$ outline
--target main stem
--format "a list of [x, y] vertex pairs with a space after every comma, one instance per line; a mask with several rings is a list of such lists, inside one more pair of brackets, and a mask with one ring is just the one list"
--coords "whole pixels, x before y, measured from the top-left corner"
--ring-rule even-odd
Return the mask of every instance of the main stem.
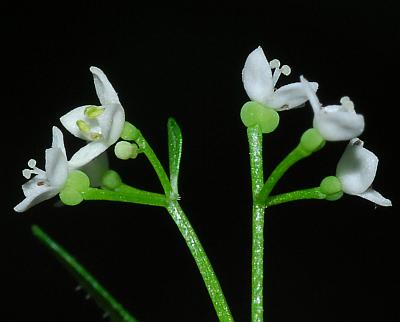
[[178, 227], [198, 267], [210, 296], [219, 319], [222, 322], [232, 322], [234, 321], [218, 280], [210, 262], [197, 236], [188, 219], [177, 201], [168, 177], [158, 158], [144, 137], [140, 134], [136, 142], [146, 156], [153, 167], [160, 181], [164, 191], [167, 204], [166, 208]]
[[250, 165], [252, 185], [253, 206], [252, 207], [253, 218], [252, 229], [252, 288], [251, 311], [251, 321], [255, 322], [259, 322], [263, 321], [263, 315], [264, 311], [263, 304], [263, 294], [264, 254], [264, 205], [260, 203], [258, 197], [264, 183], [263, 174], [262, 138], [262, 133], [258, 125], [247, 129], [248, 138], [250, 153]]
[[194, 230], [185, 214], [176, 200], [172, 200], [167, 207], [167, 210], [178, 227], [194, 259], [201, 274], [219, 319], [222, 322], [227, 322], [234, 321], [220, 285], [209, 260]]

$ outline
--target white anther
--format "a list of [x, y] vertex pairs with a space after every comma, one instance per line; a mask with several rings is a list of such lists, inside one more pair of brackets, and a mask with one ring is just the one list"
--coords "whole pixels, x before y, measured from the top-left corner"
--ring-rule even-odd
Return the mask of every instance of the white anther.
[[340, 102], [345, 109], [350, 110], [354, 110], [354, 104], [350, 99], [348, 96], [345, 96], [341, 98]]
[[270, 65], [271, 69], [278, 68], [279, 68], [280, 65], [280, 61], [277, 59], [273, 59], [272, 61], [271, 59]]
[[350, 101], [350, 98], [348, 96], [344, 96], [340, 99], [340, 103], [343, 104], [348, 101]]
[[283, 75], [284, 74], [286, 76], [290, 75], [291, 71], [291, 70], [290, 66], [286, 65], [283, 65], [280, 69]]
[[37, 163], [35, 159], [30, 159], [27, 164], [29, 164], [27, 165], [31, 168], [35, 168], [36, 167], [36, 163]]
[[22, 174], [26, 179], [30, 179], [32, 174], [32, 170], [28, 169], [24, 169], [22, 172]]

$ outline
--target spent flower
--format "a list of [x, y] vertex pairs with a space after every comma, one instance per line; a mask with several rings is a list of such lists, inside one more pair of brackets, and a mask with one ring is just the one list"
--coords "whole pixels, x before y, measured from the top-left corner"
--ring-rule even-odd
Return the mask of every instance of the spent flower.
[[378, 163], [378, 157], [374, 153], [363, 147], [364, 142], [357, 138], [355, 138], [350, 141], [337, 165], [336, 176], [342, 184], [342, 191], [348, 194], [358, 196], [373, 202], [378, 205], [385, 206], [391, 206], [392, 204], [390, 200], [384, 197], [378, 192], [371, 187], [376, 175]]
[[362, 115], [355, 112], [354, 105], [350, 98], [346, 96], [341, 98], [340, 105], [334, 105], [322, 106], [313, 88], [313, 84], [309, 82], [302, 76], [300, 76], [301, 82], [304, 86], [304, 90], [312, 107], [314, 112], [313, 127], [319, 131], [326, 141], [343, 141], [350, 140], [360, 135], [364, 129], [364, 118]]

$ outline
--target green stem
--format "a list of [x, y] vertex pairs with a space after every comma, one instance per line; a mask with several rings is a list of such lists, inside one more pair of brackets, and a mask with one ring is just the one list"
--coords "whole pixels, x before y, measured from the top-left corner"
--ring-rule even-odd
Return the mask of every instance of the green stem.
[[99, 306], [107, 313], [109, 314], [113, 321], [137, 322], [137, 320], [130, 315], [119, 302], [116, 301], [111, 294], [107, 292], [97, 280], [73, 257], [64, 249], [58, 244], [38, 226], [34, 225], [32, 228], [32, 234], [36, 237], [57, 256], [60, 260], [71, 272], [78, 280], [86, 290], [94, 299]]
[[253, 204], [252, 211], [253, 215], [252, 232], [252, 282], [251, 321], [255, 322], [255, 321], [259, 322], [263, 321], [264, 310], [263, 301], [264, 247], [264, 205], [258, 201], [258, 197], [262, 188], [264, 182], [263, 175], [262, 135], [261, 129], [258, 125], [247, 129], [248, 138], [250, 153], [250, 165], [252, 185]]
[[141, 204], [156, 206], [166, 207], [167, 203], [165, 196], [157, 193], [148, 192], [131, 187], [128, 189], [126, 185], [122, 185], [124, 186], [119, 189], [118, 187], [115, 191], [93, 188], [89, 188], [82, 193], [84, 200], [103, 200], [125, 202]]
[[300, 143], [299, 145], [294, 148], [277, 166], [272, 172], [263, 186], [258, 196], [260, 203], [265, 204], [266, 201], [269, 195], [277, 183], [287, 170], [297, 162], [306, 157], [312, 153], [306, 151]]
[[165, 171], [159, 160], [154, 152], [151, 147], [145, 139], [141, 133], [140, 134], [137, 139], [135, 139], [136, 144], [138, 145], [141, 150], [146, 156], [154, 169], [159, 179], [164, 191], [166, 196], [168, 197], [172, 195], [173, 194], [171, 185], [168, 176]]
[[178, 227], [194, 259], [201, 274], [217, 314], [220, 322], [225, 322], [234, 321], [220, 285], [212, 266], [194, 230], [185, 214], [176, 200], [172, 200], [168, 205], [167, 210]]
[[265, 204], [266, 208], [267, 207], [278, 205], [284, 203], [289, 202], [306, 199], [326, 199], [326, 194], [322, 193], [320, 187], [314, 187], [316, 188], [312, 188], [294, 191], [273, 196], [270, 196], [267, 200]]

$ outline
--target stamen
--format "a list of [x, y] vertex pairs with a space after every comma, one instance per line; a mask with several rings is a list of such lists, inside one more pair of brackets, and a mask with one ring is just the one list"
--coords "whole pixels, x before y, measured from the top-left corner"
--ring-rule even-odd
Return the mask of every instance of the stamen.
[[101, 106], [89, 105], [91, 106], [87, 106], [84, 111], [85, 116], [86, 116], [91, 119], [97, 118], [98, 117], [104, 113], [105, 109], [105, 108]]
[[23, 177], [27, 178], [25, 179], [30, 179], [32, 174], [32, 170], [28, 169], [24, 169], [22, 172]]
[[340, 102], [344, 108], [350, 111], [354, 110], [354, 104], [350, 99], [348, 96], [345, 96], [340, 99]]
[[44, 173], [44, 171], [36, 167], [36, 163], [37, 163], [35, 159], [30, 159], [28, 162], [28, 166], [32, 169], [25, 169], [22, 171], [22, 175], [27, 179], [30, 179], [33, 173], [34, 174], [38, 175]]
[[290, 66], [286, 65], [284, 65], [280, 68], [283, 75], [284, 74], [286, 76], [290, 75], [291, 71], [291, 70]]
[[30, 159], [27, 164], [28, 164], [29, 167], [32, 168], [36, 167], [36, 163], [37, 163], [35, 159]]
[[276, 84], [280, 76], [282, 71], [281, 70], [280, 68], [276, 68], [274, 71], [272, 79], [273, 81], [273, 86], [275, 87]]
[[277, 59], [273, 59], [272, 61], [271, 59], [270, 65], [271, 69], [278, 68], [280, 67], [280, 61]]
[[90, 132], [90, 127], [88, 123], [82, 120], [77, 120], [76, 123], [77, 126], [81, 132], [85, 134], [89, 134]]
[[102, 134], [97, 132], [91, 132], [90, 135], [90, 139], [94, 141], [99, 140], [102, 138]]

